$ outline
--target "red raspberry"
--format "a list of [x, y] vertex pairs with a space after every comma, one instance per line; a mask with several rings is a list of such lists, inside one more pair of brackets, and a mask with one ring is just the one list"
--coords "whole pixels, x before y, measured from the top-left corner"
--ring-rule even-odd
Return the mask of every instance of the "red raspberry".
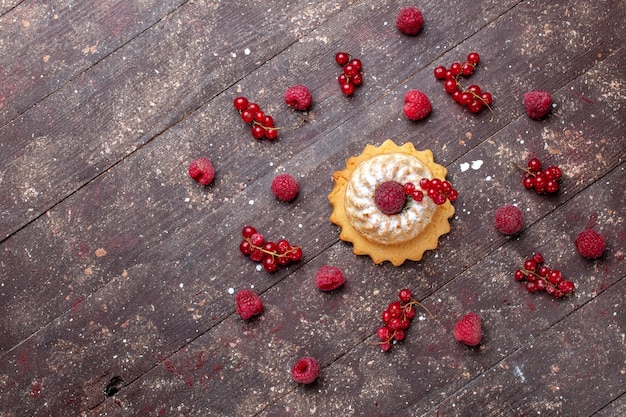
[[404, 192], [403, 186], [394, 181], [388, 181], [379, 185], [376, 189], [374, 198], [376, 206], [385, 214], [390, 215], [397, 214], [401, 212], [406, 202], [406, 195]]
[[299, 188], [298, 184], [292, 176], [288, 174], [278, 174], [272, 181], [271, 185], [271, 189], [273, 193], [279, 200], [287, 202], [292, 201], [296, 196], [298, 192]]
[[575, 245], [578, 252], [583, 256], [590, 259], [600, 258], [603, 254], [605, 249], [605, 241], [604, 237], [593, 229], [587, 229], [579, 233], [575, 241]]
[[345, 280], [344, 276], [340, 269], [334, 266], [324, 265], [319, 268], [316, 274], [315, 279], [315, 284], [318, 289], [322, 291], [331, 291], [336, 289], [340, 287], [344, 284]]
[[494, 224], [498, 231], [506, 235], [512, 235], [522, 231], [524, 224], [524, 219], [521, 211], [518, 207], [511, 205], [503, 205], [496, 210]]
[[467, 314], [457, 322], [454, 328], [454, 336], [456, 340], [469, 346], [477, 346], [481, 341], [482, 337], [481, 318], [476, 314], [472, 312]]
[[418, 90], [410, 90], [405, 94], [404, 103], [404, 115], [411, 120], [420, 120], [429, 115], [432, 110], [432, 105], [428, 97], [422, 92]]
[[542, 118], [547, 115], [550, 111], [553, 103], [551, 94], [549, 92], [541, 90], [533, 90], [525, 94], [523, 100], [528, 116], [534, 119], [538, 119]]
[[297, 361], [294, 365], [291, 372], [293, 380], [299, 383], [305, 384], [309, 384], [315, 381], [319, 375], [320, 371], [320, 366], [316, 359], [308, 356], [304, 356]]
[[261, 314], [263, 310], [263, 306], [262, 299], [255, 293], [248, 289], [244, 289], [239, 291], [236, 295], [236, 310], [240, 317], [245, 320], [252, 318], [254, 316]]
[[214, 168], [210, 160], [206, 157], [202, 157], [195, 160], [189, 165], [188, 172], [191, 178], [192, 178], [202, 185], [207, 185], [211, 183], [215, 177], [215, 173]]
[[403, 33], [407, 35], [416, 35], [421, 29], [423, 25], [424, 21], [423, 15], [420, 10], [416, 7], [409, 6], [407, 7], [403, 7], [399, 12], [396, 19], [396, 25], [399, 30]]
[[287, 89], [284, 95], [285, 103], [296, 110], [302, 111], [306, 111], [310, 107], [312, 100], [311, 94], [309, 90], [306, 86], [302, 85], [294, 85]]

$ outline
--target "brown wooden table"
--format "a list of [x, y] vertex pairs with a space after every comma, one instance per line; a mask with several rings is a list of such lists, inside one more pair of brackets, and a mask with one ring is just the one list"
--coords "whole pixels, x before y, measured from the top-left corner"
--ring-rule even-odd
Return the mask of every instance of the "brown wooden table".
[[[626, 415], [626, 281], [624, 209], [626, 130], [626, 2], [620, 1], [420, 1], [426, 24], [417, 36], [405, 36], [394, 27], [401, 1], [228, 1], [193, 0], [139, 1], [6, 1], [0, 2], [0, 414], [4, 416], [613, 416]], [[339, 239], [339, 228], [328, 221], [333, 174], [368, 144], [379, 145], [387, 138], [432, 150], [460, 195], [449, 233], [420, 262], [375, 265], [367, 256], [354, 256], [351, 245]], [[298, 125], [301, 115], [284, 105], [283, 94], [293, 84], [306, 84], [315, 101], [300, 129], [281, 131], [277, 140], [255, 140], [231, 103], [240, 94], [260, 104], [281, 126]], [[478, 51], [482, 59], [470, 81], [494, 94], [493, 112], [470, 113], [453, 102], [433, 75], [434, 67], [464, 60], [469, 51]], [[269, 274], [240, 253], [241, 228], [250, 223], [272, 240], [284, 238], [303, 247], [304, 259]], [[421, 311], [402, 341], [384, 354], [376, 345], [381, 313], [405, 286], [435, 314], [436, 322]], [[574, 294], [563, 299], [528, 292], [512, 276], [527, 257], [538, 251], [577, 286]], [[520, 169], [531, 155], [561, 167], [565, 176], [558, 195], [540, 195], [522, 188]], [[334, 53], [344, 50], [363, 61], [364, 82], [349, 99], [340, 92]], [[606, 237], [607, 251], [599, 260], [586, 260], [576, 252], [573, 240], [594, 215], [597, 230]], [[453, 323], [470, 310], [482, 316], [484, 336], [481, 345], [471, 349], [453, 340]], [[492, 214], [504, 203], [521, 206], [527, 223], [522, 233], [510, 238], [495, 231]], [[522, 94], [535, 88], [552, 92], [556, 106], [548, 117], [534, 121], [524, 113]], [[260, 317], [245, 322], [235, 314], [234, 291], [249, 287], [262, 296], [266, 309]], [[402, 115], [403, 96], [410, 88], [424, 91], [433, 103], [432, 114], [418, 123]], [[290, 369], [301, 355], [315, 356], [323, 368], [317, 381], [308, 387], [291, 381]], [[317, 268], [326, 264], [339, 266], [348, 280], [340, 290], [323, 294], [312, 285]], [[286, 171], [300, 182], [299, 196], [291, 204], [278, 201], [268, 188], [273, 177]], [[200, 155], [211, 158], [218, 174], [210, 187], [199, 186], [186, 174], [189, 163]], [[120, 391], [107, 397], [104, 390], [114, 377]]]

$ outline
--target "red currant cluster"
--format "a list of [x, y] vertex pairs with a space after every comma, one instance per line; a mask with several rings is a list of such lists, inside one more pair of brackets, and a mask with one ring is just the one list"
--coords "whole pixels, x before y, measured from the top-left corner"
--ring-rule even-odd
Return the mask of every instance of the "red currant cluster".
[[455, 62], [448, 68], [441, 66], [437, 66], [434, 70], [434, 77], [439, 80], [444, 80], [444, 87], [445, 91], [452, 95], [453, 100], [459, 104], [465, 107], [472, 113], [477, 113], [481, 111], [484, 106], [490, 108], [493, 101], [491, 93], [481, 90], [479, 86], [474, 85], [464, 88], [460, 82], [461, 76], [470, 76], [474, 71], [480, 60], [479, 53], [472, 52], [468, 54], [466, 63]]
[[338, 77], [338, 81], [341, 87], [341, 90], [344, 95], [349, 96], [354, 93], [355, 86], [359, 86], [363, 83], [362, 64], [360, 60], [355, 58], [353, 60], [348, 53], [342, 52], [338, 52], [335, 56], [335, 61], [343, 67], [343, 72]]
[[278, 130], [274, 125], [273, 117], [265, 114], [257, 103], [251, 102], [245, 97], [240, 96], [234, 99], [234, 108], [239, 111], [242, 120], [246, 123], [252, 124], [252, 136], [257, 139], [261, 139], [264, 137], [271, 140], [275, 139], [277, 136]]
[[559, 183], [562, 178], [562, 171], [558, 166], [552, 165], [542, 170], [542, 163], [538, 158], [534, 157], [529, 159], [527, 164], [527, 168], [521, 168], [524, 172], [523, 180], [523, 184], [526, 189], [530, 189], [540, 194], [550, 193], [550, 194], [558, 192], [560, 187]]
[[434, 320], [434, 316], [419, 302], [412, 298], [412, 292], [408, 289], [401, 289], [398, 295], [399, 301], [392, 301], [387, 308], [382, 314], [382, 319], [384, 323], [377, 331], [377, 335], [380, 340], [379, 345], [383, 351], [388, 351], [392, 348], [392, 343], [404, 340], [406, 331], [410, 325], [411, 321], [415, 316], [415, 307], [420, 305]]
[[526, 289], [532, 293], [539, 291], [545, 291], [556, 298], [560, 298], [573, 292], [575, 288], [575, 284], [571, 281], [564, 279], [560, 270], [551, 269], [544, 264], [544, 259], [541, 253], [535, 253], [533, 256], [525, 261], [523, 268], [515, 271], [514, 276], [515, 280], [519, 282], [525, 282]]
[[270, 241], [265, 241], [264, 236], [256, 231], [255, 227], [249, 226], [245, 226], [242, 231], [243, 239], [239, 247], [242, 254], [250, 256], [250, 259], [256, 262], [261, 262], [265, 270], [269, 272], [275, 272], [279, 265], [286, 265], [291, 262], [300, 260], [302, 257], [302, 248], [299, 246], [292, 246], [287, 240], [283, 239], [275, 243]]
[[[440, 205], [444, 204], [448, 200], [452, 202], [458, 198], [458, 191], [454, 189], [449, 181], [436, 178], [430, 179], [426, 178], [422, 178], [419, 183], [421, 189], [425, 191], [435, 204]], [[422, 201], [424, 196], [423, 192], [412, 183], [408, 181], [403, 187], [404, 192], [416, 201]]]

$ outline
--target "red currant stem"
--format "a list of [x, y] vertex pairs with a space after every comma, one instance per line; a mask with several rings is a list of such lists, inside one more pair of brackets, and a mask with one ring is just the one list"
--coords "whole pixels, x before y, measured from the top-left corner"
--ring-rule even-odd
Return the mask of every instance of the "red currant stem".
[[524, 274], [525, 276], [532, 275], [533, 275], [538, 279], [542, 280], [547, 285], [545, 286], [550, 286], [556, 289], [557, 289], [557, 286], [550, 282], [549, 280], [533, 271], [527, 270], [522, 268], [521, 270]]
[[514, 164], [514, 166], [528, 174], [534, 177], [536, 177], [537, 173], [530, 170], [529, 168], [521, 166], [517, 164]]
[[252, 243], [250, 238], [244, 238], [250, 245], [253, 250], [258, 250], [273, 257], [282, 258], [286, 257], [290, 254], [300, 249], [300, 246], [293, 246], [283, 254], [278, 254], [280, 253], [265, 250], [263, 247], [257, 246], [253, 244]]
[[290, 127], [268, 127], [264, 126], [260, 123], [255, 120], [253, 120], [252, 124], [257, 124], [267, 130], [295, 130], [299, 128], [307, 122], [307, 119], [303, 116], [298, 124], [298, 125]]
[[405, 307], [408, 306], [416, 305], [420, 307], [427, 312], [430, 317], [437, 323], [440, 324], [439, 320], [435, 317], [425, 305], [418, 301], [412, 298], [411, 297], [411, 301], [405, 305]]

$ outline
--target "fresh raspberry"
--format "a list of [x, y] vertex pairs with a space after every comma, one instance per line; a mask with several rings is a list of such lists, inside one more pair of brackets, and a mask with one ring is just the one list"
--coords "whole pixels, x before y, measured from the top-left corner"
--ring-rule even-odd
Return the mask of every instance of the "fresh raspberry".
[[418, 7], [409, 6], [407, 7], [403, 7], [399, 12], [396, 19], [396, 25], [399, 30], [403, 33], [407, 35], [416, 35], [421, 29], [423, 25], [424, 21], [423, 15]]
[[272, 181], [271, 185], [271, 189], [274, 195], [280, 200], [285, 202], [289, 202], [293, 200], [296, 196], [298, 192], [299, 188], [298, 184], [292, 176], [288, 174], [278, 174]]
[[467, 314], [457, 322], [454, 328], [454, 336], [456, 340], [469, 346], [477, 346], [481, 341], [482, 337], [481, 318], [476, 314], [472, 312]]
[[244, 289], [239, 291], [236, 295], [236, 310], [240, 317], [245, 320], [252, 318], [254, 316], [261, 314], [263, 310], [263, 303], [261, 298], [256, 294], [252, 291], [248, 289]]
[[575, 241], [575, 245], [578, 252], [583, 256], [590, 259], [598, 258], [602, 256], [605, 250], [605, 238], [599, 233], [592, 229], [586, 229], [579, 233]]
[[206, 157], [202, 157], [195, 160], [189, 165], [188, 172], [191, 178], [203, 185], [207, 185], [211, 183], [215, 177], [215, 173], [214, 168], [210, 160]]
[[376, 189], [374, 198], [376, 206], [385, 214], [390, 215], [397, 214], [401, 212], [406, 202], [406, 195], [402, 185], [394, 181], [388, 181], [379, 185]]
[[293, 380], [299, 383], [305, 384], [309, 384], [315, 381], [319, 375], [320, 371], [320, 366], [316, 359], [308, 356], [304, 356], [299, 359], [294, 365], [291, 372]]
[[432, 110], [432, 105], [428, 97], [422, 92], [418, 90], [410, 90], [405, 94], [404, 103], [404, 115], [411, 120], [420, 120], [429, 115]]
[[302, 85], [295, 85], [288, 88], [284, 94], [284, 98], [287, 105], [297, 110], [302, 111], [306, 111], [310, 107], [312, 100], [311, 94], [309, 90], [306, 86]]
[[553, 103], [551, 94], [549, 92], [541, 90], [535, 90], [525, 93], [523, 101], [527, 112], [528, 116], [534, 119], [538, 119], [542, 118], [547, 115], [550, 111]]
[[319, 268], [316, 274], [315, 279], [315, 284], [318, 289], [322, 291], [331, 291], [336, 289], [340, 287], [344, 284], [345, 280], [344, 276], [341, 270], [337, 267], [328, 265], [324, 265]]
[[519, 208], [513, 205], [503, 205], [496, 210], [494, 224], [499, 232], [506, 235], [513, 235], [521, 231], [524, 225], [524, 220], [522, 212]]

